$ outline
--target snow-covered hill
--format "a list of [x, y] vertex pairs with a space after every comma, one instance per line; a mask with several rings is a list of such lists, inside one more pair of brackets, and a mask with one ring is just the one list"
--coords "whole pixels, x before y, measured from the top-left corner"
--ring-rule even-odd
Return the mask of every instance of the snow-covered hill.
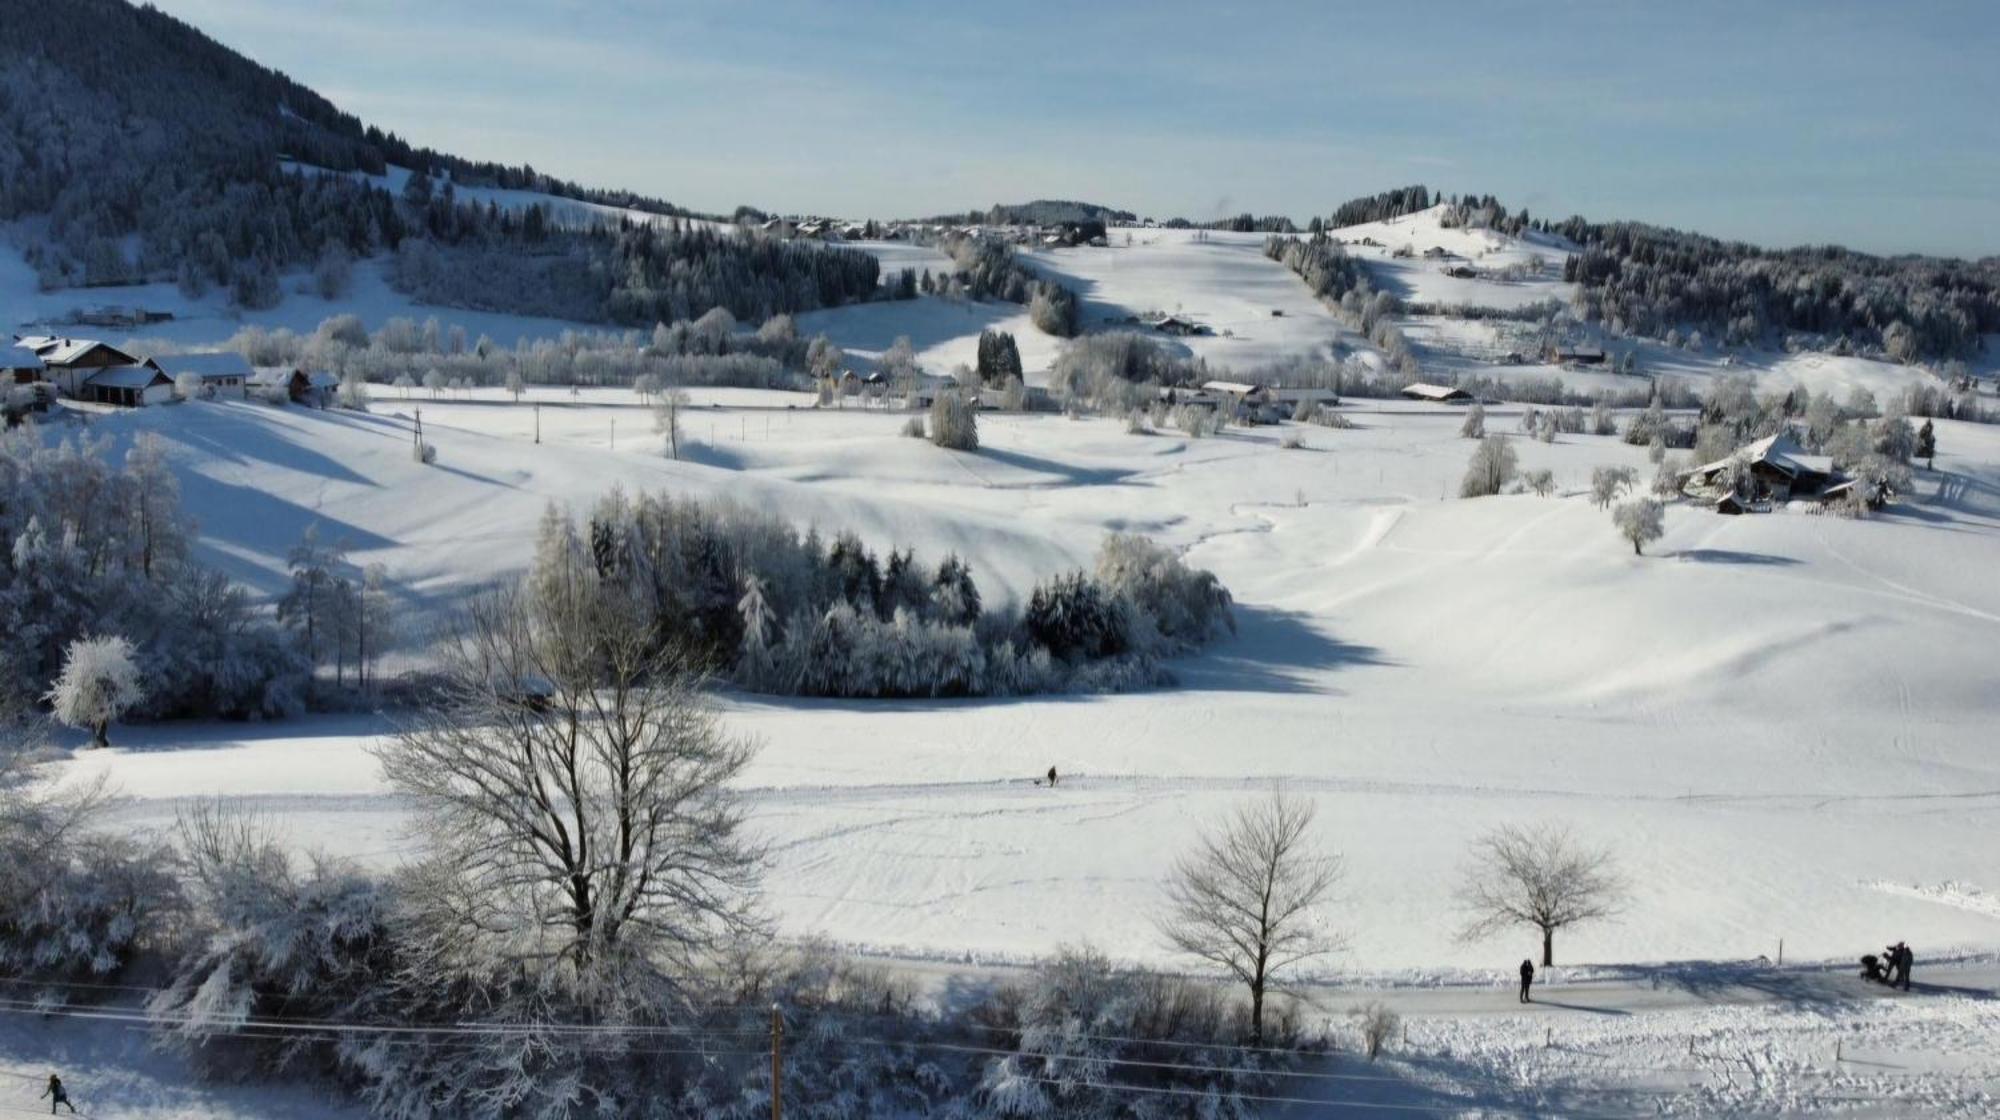
[[[1146, 695], [981, 702], [855, 703], [738, 698], [730, 722], [766, 744], [748, 780], [756, 821], [776, 845], [770, 896], [786, 931], [926, 955], [1009, 958], [1080, 940], [1143, 960], [1164, 955], [1148, 921], [1165, 852], [1270, 782], [1313, 797], [1350, 870], [1339, 920], [1353, 935], [1347, 968], [1380, 973], [1519, 958], [1507, 945], [1457, 943], [1450, 888], [1470, 836], [1497, 822], [1560, 819], [1618, 848], [1637, 887], [1627, 919], [1568, 938], [1569, 959], [1616, 961], [1767, 953], [1782, 936], [1795, 954], [1837, 956], [1895, 935], [1926, 946], [2000, 944], [2000, 921], [1937, 884], [2000, 890], [2000, 852], [1990, 842], [2000, 764], [1986, 747], [1995, 709], [1986, 649], [2000, 624], [2000, 430], [1940, 423], [1938, 470], [1899, 511], [1861, 523], [1797, 512], [1735, 519], [1678, 507], [1651, 555], [1636, 558], [1586, 497], [1450, 499], [1468, 453], [1455, 414], [1394, 405], [1356, 412], [1356, 431], [1304, 430], [1308, 450], [1282, 450], [1271, 428], [1203, 440], [1125, 435], [1118, 421], [989, 415], [978, 454], [951, 453], [897, 435], [897, 414], [810, 411], [789, 394], [697, 395], [690, 462], [669, 463], [629, 394], [543, 395], [541, 446], [527, 404], [380, 400], [369, 417], [202, 403], [110, 418], [100, 432], [160, 431], [213, 550], [267, 592], [278, 587], [283, 550], [311, 520], [388, 569], [418, 619], [526, 563], [535, 516], [546, 500], [586, 503], [612, 484], [732, 499], [929, 553], [957, 549], [996, 595], [1085, 560], [1105, 529], [1149, 531], [1218, 573], [1240, 601], [1238, 638], [1178, 667], [1185, 688]], [[376, 725], [311, 721], [257, 728], [174, 725], [130, 729], [122, 749], [79, 756], [73, 774], [108, 773], [131, 797], [130, 822], [161, 825], [186, 798], [214, 794], [269, 810], [303, 841], [381, 861], [404, 851], [400, 812], [364, 751]], [[1644, 467], [1643, 450], [1603, 438], [1565, 437], [1554, 445], [1518, 441], [1524, 467], [1549, 467], [1573, 494], [1603, 462]], [[404, 415], [420, 405], [439, 465], [414, 465]], [[1025, 781], [1053, 764], [1070, 777], [1055, 791]]]

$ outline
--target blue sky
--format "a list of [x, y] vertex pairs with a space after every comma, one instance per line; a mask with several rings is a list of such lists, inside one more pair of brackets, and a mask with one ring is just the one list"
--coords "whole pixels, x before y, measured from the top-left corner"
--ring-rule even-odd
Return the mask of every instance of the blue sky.
[[1769, 244], [1840, 242], [1870, 250], [1986, 255], [2000, 250], [2000, 2], [1508, 3], [1059, 3], [679, 3], [591, 0], [154, 0], [227, 44], [316, 88], [355, 115], [423, 144], [475, 158], [520, 162], [593, 185], [628, 187], [708, 211], [750, 205], [852, 216], [911, 216], [1039, 197], [1084, 198], [1162, 217], [1281, 212], [1302, 220], [1353, 196], [1417, 181], [1450, 192], [1486, 192], [1538, 214], [1640, 219]]

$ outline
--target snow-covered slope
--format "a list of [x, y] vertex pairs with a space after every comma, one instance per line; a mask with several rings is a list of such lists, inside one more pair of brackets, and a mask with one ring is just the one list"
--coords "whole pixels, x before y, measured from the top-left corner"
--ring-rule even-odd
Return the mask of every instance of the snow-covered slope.
[[[1348, 253], [1364, 261], [1377, 288], [1405, 300], [1451, 306], [1518, 307], [1552, 300], [1567, 301], [1575, 286], [1561, 282], [1563, 262], [1576, 247], [1559, 237], [1532, 232], [1516, 237], [1485, 228], [1444, 227], [1442, 220], [1449, 207], [1442, 204], [1413, 214], [1329, 231], [1329, 236], [1343, 243]], [[1471, 268], [1480, 274], [1470, 278], [1447, 275], [1451, 268]], [[1510, 268], [1522, 271], [1520, 278], [1503, 278], [1502, 273]]]
[[[512, 347], [518, 340], [554, 337], [566, 330], [601, 331], [604, 325], [424, 305], [391, 288], [386, 279], [387, 259], [377, 258], [355, 262], [350, 290], [337, 300], [326, 300], [310, 290], [310, 278], [302, 272], [282, 277], [283, 301], [273, 308], [252, 311], [229, 306], [227, 291], [215, 290], [197, 298], [184, 295], [171, 283], [41, 291], [32, 270], [18, 250], [0, 244], [0, 332], [78, 335], [120, 343], [154, 340], [190, 346], [218, 344], [246, 326], [310, 333], [323, 319], [340, 314], [356, 314], [371, 331], [398, 317], [420, 321], [435, 315], [443, 325], [461, 324], [472, 339], [484, 334], [503, 346]], [[130, 328], [71, 325], [74, 312], [103, 307], [120, 307], [172, 313], [171, 321]]]
[[1118, 325], [1129, 317], [1172, 313], [1213, 330], [1214, 335], [1161, 339], [1170, 347], [1183, 348], [1217, 366], [1245, 372], [1298, 356], [1327, 356], [1331, 342], [1342, 333], [1340, 325], [1289, 270], [1263, 256], [1264, 235], [1173, 229], [1114, 229], [1107, 248], [1081, 247], [1024, 252], [1025, 259], [1074, 288], [1082, 300], [1086, 330]]
[[[733, 232], [736, 228], [733, 224], [705, 219], [666, 216], [650, 211], [614, 206], [534, 191], [454, 184], [452, 190], [459, 201], [493, 205], [503, 210], [520, 211], [539, 204], [556, 225], [586, 225], [606, 221], [624, 220], [642, 224], [676, 223]], [[280, 166], [289, 173], [311, 175], [339, 175], [382, 188], [399, 197], [412, 173], [411, 169], [391, 164], [381, 176], [358, 171], [336, 173], [325, 168], [291, 161], [281, 161]]]
[[[1117, 421], [988, 415], [975, 455], [897, 437], [898, 414], [796, 410], [789, 394], [732, 394], [691, 417], [692, 461], [665, 462], [644, 412], [609, 394], [543, 396], [543, 444], [532, 444], [533, 409], [504, 402], [381, 402], [369, 417], [201, 403], [108, 419], [101, 432], [161, 431], [213, 550], [267, 591], [277, 588], [282, 552], [310, 520], [353, 541], [358, 561], [382, 560], [419, 618], [526, 564], [535, 515], [548, 499], [585, 503], [613, 483], [732, 499], [935, 554], [956, 548], [996, 597], [1079, 562], [1110, 527], [1153, 532], [1220, 575], [1240, 601], [1238, 638], [1179, 667], [1184, 689], [1144, 695], [981, 702], [850, 703], [737, 698], [729, 719], [766, 744], [747, 781], [757, 823], [775, 843], [770, 899], [786, 931], [929, 955], [1021, 957], [1082, 939], [1131, 958], [1164, 958], [1149, 921], [1164, 857], [1239, 801], [1275, 783], [1316, 800], [1328, 843], [1349, 860], [1338, 920], [1353, 936], [1346, 967], [1374, 972], [1516, 960], [1520, 945], [1456, 942], [1451, 887], [1470, 837], [1494, 823], [1559, 820], [1617, 848], [1636, 889], [1625, 920], [1565, 937], [1567, 959], [1605, 961], [1755, 955], [1784, 938], [1793, 953], [1836, 957], [1894, 935], [1922, 945], [2000, 945], [1996, 916], [1955, 901], [2000, 889], [2000, 851], [1990, 841], [2000, 763], [1987, 746], [1996, 708], [1988, 650], [2000, 624], [2000, 430], [1942, 422], [1938, 468], [1901, 510], [1861, 523], [1797, 513], [1731, 519], [1678, 507], [1648, 557], [1635, 557], [1585, 497], [1450, 500], [1468, 453], [1454, 413], [1393, 405], [1356, 412], [1356, 431], [1303, 430], [1308, 450], [1282, 450], [1270, 428], [1199, 441], [1125, 435]], [[74, 773], [106, 772], [133, 797], [128, 819], [158, 825], [186, 798], [214, 793], [271, 811], [302, 840], [380, 861], [405, 850], [401, 810], [376, 779], [368, 723], [308, 721], [254, 728], [171, 725], [126, 730], [123, 749], [80, 756]], [[1554, 445], [1519, 442], [1524, 467], [1549, 467], [1573, 494], [1603, 462], [1645, 467], [1642, 448], [1567, 436]], [[431, 469], [410, 462], [403, 414], [419, 405], [441, 460]], [[1068, 777], [1053, 791], [1026, 781], [1053, 763]], [[1511, 409], [1493, 409], [1488, 424], [1511, 430]]]

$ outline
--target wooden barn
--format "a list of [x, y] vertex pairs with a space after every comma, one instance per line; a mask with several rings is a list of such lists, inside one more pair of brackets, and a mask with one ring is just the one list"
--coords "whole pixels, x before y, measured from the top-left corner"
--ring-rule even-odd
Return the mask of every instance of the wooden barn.
[[1441, 404], [1459, 404], [1472, 402], [1473, 398], [1471, 394], [1457, 387], [1418, 382], [1414, 382], [1400, 389], [1400, 395], [1408, 399]]

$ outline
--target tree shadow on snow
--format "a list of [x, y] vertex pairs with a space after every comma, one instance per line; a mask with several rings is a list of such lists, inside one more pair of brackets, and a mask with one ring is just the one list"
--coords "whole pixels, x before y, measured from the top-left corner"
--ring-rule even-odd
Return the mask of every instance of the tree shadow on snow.
[[1722, 549], [1690, 549], [1674, 553], [1675, 558], [1686, 561], [1708, 563], [1773, 566], [1787, 566], [1799, 564], [1799, 560], [1774, 554], [1756, 553]]
[[1224, 640], [1199, 657], [1174, 664], [1183, 688], [1191, 691], [1299, 693], [1332, 693], [1321, 676], [1345, 666], [1389, 664], [1376, 649], [1335, 639], [1314, 624], [1309, 616], [1295, 612], [1239, 604], [1234, 608], [1237, 632], [1233, 640]]
[[1852, 970], [1842, 966], [1784, 969], [1761, 958], [1747, 961], [1686, 961], [1606, 966], [1601, 970], [1611, 978], [1630, 984], [1677, 991], [1712, 1002], [1741, 1002], [1752, 999], [1804, 1010], [1834, 1011], [1871, 998], [1878, 990], [1858, 977], [1858, 963]]
[[[1037, 487], [1060, 486], [1106, 486], [1123, 484], [1138, 472], [1124, 468], [1087, 468], [1017, 451], [985, 447], [976, 452], [979, 458], [1028, 472], [1056, 476], [1052, 481], [1029, 484]], [[996, 485], [998, 489], [1019, 488], [1003, 483]]]

